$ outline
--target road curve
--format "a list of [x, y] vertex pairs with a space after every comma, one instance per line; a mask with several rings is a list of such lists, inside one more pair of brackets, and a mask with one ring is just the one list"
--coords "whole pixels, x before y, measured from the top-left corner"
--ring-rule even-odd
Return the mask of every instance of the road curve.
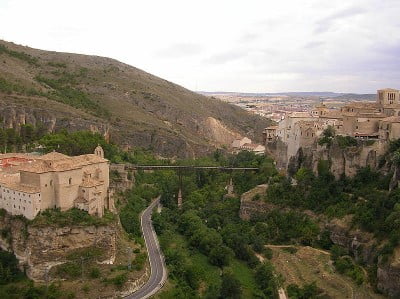
[[166, 280], [167, 276], [167, 272], [163, 257], [158, 241], [156, 234], [153, 227], [151, 217], [154, 207], [159, 204], [160, 198], [161, 197], [157, 197], [142, 213], [141, 218], [141, 227], [148, 253], [148, 256], [150, 263], [151, 272], [150, 277], [146, 284], [138, 290], [125, 298], [132, 299], [147, 298], [153, 295], [162, 287]]

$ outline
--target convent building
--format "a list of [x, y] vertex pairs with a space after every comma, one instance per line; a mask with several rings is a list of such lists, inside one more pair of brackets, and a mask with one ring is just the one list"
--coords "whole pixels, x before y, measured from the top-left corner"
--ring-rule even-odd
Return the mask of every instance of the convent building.
[[71, 157], [57, 152], [53, 152], [43, 155], [15, 153], [0, 154], [0, 207], [12, 215], [22, 215], [29, 219], [33, 219], [41, 211], [52, 208], [59, 208], [62, 212], [73, 207], [87, 211], [90, 215], [103, 216], [105, 207], [108, 207], [109, 169], [109, 161], [105, 159], [103, 150], [99, 145], [93, 154], [89, 154]]

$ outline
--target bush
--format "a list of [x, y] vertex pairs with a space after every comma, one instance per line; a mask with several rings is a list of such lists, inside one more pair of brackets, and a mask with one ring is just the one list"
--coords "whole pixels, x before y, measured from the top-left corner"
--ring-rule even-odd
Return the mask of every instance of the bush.
[[342, 148], [350, 147], [354, 146], [357, 146], [357, 141], [354, 137], [348, 136], [344, 136], [338, 135], [337, 137], [336, 135], [336, 139], [338, 143], [338, 145]]
[[0, 285], [20, 280], [24, 278], [24, 274], [19, 270], [18, 265], [18, 261], [16, 258], [14, 254], [4, 251], [0, 249]]
[[121, 274], [120, 274], [111, 279], [110, 278], [110, 282], [116, 286], [116, 287], [120, 288], [125, 284], [128, 279], [127, 274], [125, 273]]
[[48, 226], [55, 225], [61, 227], [72, 225], [97, 226], [107, 225], [115, 221], [116, 217], [110, 212], [106, 211], [105, 215], [101, 218], [94, 216], [90, 215], [85, 211], [75, 208], [62, 212], [59, 208], [54, 209], [48, 209], [41, 212], [31, 221], [31, 226]]
[[80, 265], [79, 267], [79, 264], [72, 262], [66, 262], [66, 263], [59, 265], [56, 268], [56, 274], [62, 277], [65, 277], [73, 279], [77, 278], [82, 275], [82, 269]]
[[96, 279], [94, 278], [99, 278], [101, 274], [99, 268], [93, 267], [95, 268], [91, 268], [89, 274], [90, 278]]

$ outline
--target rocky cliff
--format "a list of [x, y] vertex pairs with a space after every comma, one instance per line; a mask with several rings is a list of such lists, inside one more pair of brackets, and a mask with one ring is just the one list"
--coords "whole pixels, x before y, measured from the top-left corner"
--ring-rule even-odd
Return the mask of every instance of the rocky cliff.
[[25, 268], [27, 276], [35, 281], [45, 281], [47, 273], [54, 267], [67, 261], [67, 256], [77, 250], [88, 248], [95, 247], [102, 252], [101, 259], [97, 260], [97, 263], [110, 264], [114, 263], [116, 252], [116, 242], [118, 231], [116, 225], [98, 226], [74, 226], [74, 225], [62, 227], [50, 226], [34, 226], [29, 224], [21, 218], [12, 216], [5, 214], [0, 219], [0, 247], [4, 250], [13, 251], [20, 263], [21, 267]]
[[303, 148], [299, 148], [294, 156], [290, 157], [287, 156], [287, 145], [278, 140], [272, 143], [267, 143], [267, 150], [275, 159], [278, 168], [287, 170], [289, 175], [294, 175], [300, 167], [305, 167], [311, 169], [317, 174], [318, 164], [320, 160], [328, 161], [330, 170], [337, 179], [344, 174], [350, 177], [354, 176], [360, 168], [368, 166], [375, 170], [379, 163], [379, 159], [383, 156], [387, 149], [387, 144], [380, 141], [359, 141], [357, 146], [350, 146], [344, 147], [339, 145], [335, 139], [331, 145], [319, 145], [316, 141], [312, 147]]

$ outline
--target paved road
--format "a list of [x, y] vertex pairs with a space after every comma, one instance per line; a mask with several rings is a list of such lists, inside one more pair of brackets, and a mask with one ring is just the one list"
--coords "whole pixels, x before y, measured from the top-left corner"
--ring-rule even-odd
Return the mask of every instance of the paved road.
[[163, 257], [160, 247], [158, 243], [157, 237], [152, 224], [151, 218], [152, 212], [154, 208], [160, 201], [160, 196], [150, 204], [150, 206], [141, 214], [141, 223], [142, 231], [145, 241], [147, 249], [150, 262], [151, 273], [149, 279], [145, 285], [134, 293], [125, 298], [132, 299], [147, 298], [155, 294], [162, 286], [164, 284], [167, 277], [167, 273], [166, 268]]

